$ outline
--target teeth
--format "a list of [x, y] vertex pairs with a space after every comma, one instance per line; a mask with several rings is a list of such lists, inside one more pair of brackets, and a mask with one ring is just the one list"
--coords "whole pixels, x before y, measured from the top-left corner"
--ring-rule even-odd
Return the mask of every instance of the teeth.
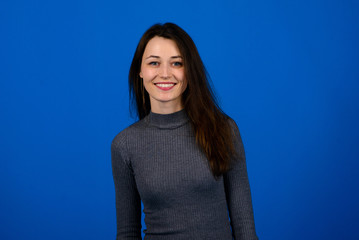
[[165, 88], [174, 86], [174, 84], [156, 84], [157, 86]]

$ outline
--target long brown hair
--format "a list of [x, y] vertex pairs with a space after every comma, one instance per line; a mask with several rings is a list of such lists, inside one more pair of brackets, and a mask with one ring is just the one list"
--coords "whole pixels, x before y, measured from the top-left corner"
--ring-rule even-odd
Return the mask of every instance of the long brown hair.
[[217, 102], [209, 81], [209, 77], [195, 45], [190, 36], [181, 28], [175, 24], [171, 23], [164, 24], [155, 24], [144, 33], [136, 49], [129, 72], [129, 81], [130, 101], [137, 110], [138, 118], [142, 119], [150, 113], [151, 109], [149, 96], [147, 92], [144, 88], [143, 83], [139, 75], [141, 68], [142, 57], [147, 44], [153, 37], [157, 36], [172, 40], [176, 43], [183, 58], [185, 74], [188, 83], [187, 87], [182, 96], [182, 102], [185, 110], [189, 118], [195, 134], [196, 141], [205, 154], [207, 158], [213, 175], [217, 178], [230, 169], [232, 156], [235, 152], [233, 142], [233, 132], [229, 122], [229, 117], [222, 111]]

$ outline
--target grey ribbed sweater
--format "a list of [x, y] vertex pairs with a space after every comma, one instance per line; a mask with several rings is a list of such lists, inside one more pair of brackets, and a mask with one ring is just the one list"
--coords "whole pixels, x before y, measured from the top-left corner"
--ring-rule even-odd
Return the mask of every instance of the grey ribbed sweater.
[[125, 129], [114, 138], [111, 148], [113, 173], [116, 197], [117, 223], [117, 240], [128, 239], [141, 240], [141, 199], [144, 205], [145, 223], [147, 228], [145, 232], [145, 240], [190, 240], [194, 239], [217, 240], [257, 240], [255, 231], [250, 189], [248, 180], [243, 146], [238, 129], [235, 122], [230, 120], [236, 135], [235, 145], [239, 156], [232, 169], [222, 176], [218, 181], [212, 175], [205, 156], [196, 144], [189, 120], [184, 110], [178, 112], [166, 115], [151, 113], [143, 119]]

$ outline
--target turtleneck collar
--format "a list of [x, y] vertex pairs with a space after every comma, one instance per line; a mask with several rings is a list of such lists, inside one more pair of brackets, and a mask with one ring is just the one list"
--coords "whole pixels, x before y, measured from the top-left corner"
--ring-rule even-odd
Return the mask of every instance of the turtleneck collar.
[[162, 114], [154, 113], [151, 111], [149, 115], [147, 117], [147, 121], [149, 125], [164, 129], [170, 129], [177, 128], [185, 124], [189, 120], [187, 115], [184, 109], [180, 110], [180, 111], [169, 114]]

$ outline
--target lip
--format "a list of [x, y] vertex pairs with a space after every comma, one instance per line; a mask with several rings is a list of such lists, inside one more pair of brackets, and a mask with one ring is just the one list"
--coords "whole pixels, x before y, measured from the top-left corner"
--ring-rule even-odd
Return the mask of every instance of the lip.
[[157, 88], [162, 90], [165, 91], [171, 90], [175, 85], [176, 87], [176, 83], [172, 82], [157, 82], [153, 84], [157, 87]]

